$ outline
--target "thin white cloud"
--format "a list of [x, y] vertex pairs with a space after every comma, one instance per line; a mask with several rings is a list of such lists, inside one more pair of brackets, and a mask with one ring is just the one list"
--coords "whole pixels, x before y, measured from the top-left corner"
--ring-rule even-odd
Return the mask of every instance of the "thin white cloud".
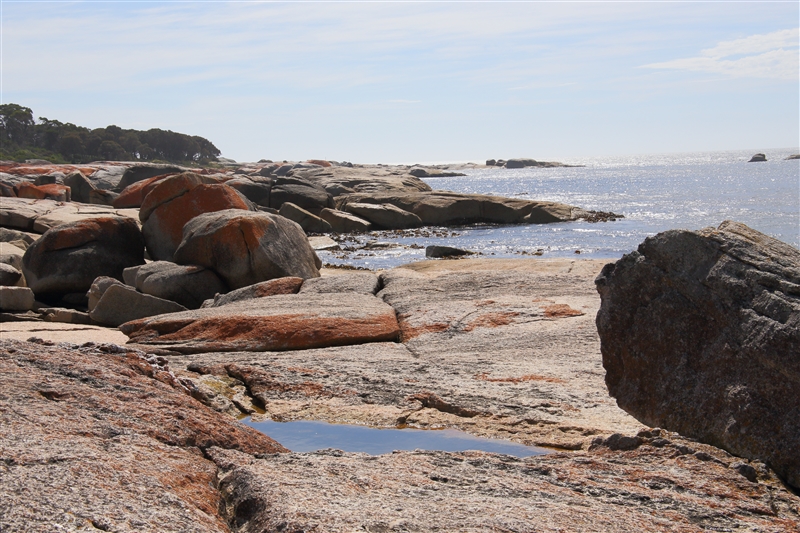
[[796, 81], [800, 73], [800, 53], [798, 49], [800, 37], [800, 28], [772, 32], [768, 34], [754, 35], [741, 39], [720, 42], [717, 46], [701, 51], [700, 56], [644, 65], [643, 68], [683, 70], [721, 74], [733, 77], [752, 77]]

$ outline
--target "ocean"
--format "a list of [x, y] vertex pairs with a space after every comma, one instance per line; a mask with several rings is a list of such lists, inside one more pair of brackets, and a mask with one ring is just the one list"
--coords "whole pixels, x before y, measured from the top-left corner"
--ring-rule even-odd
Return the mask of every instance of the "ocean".
[[566, 203], [590, 210], [609, 211], [625, 216], [613, 222], [590, 223], [582, 221], [550, 224], [501, 226], [475, 225], [452, 228], [425, 228], [419, 231], [395, 232], [373, 232], [348, 238], [340, 243], [345, 251], [318, 251], [323, 263], [379, 270], [425, 259], [425, 247], [429, 245], [447, 245], [475, 252], [477, 257], [519, 258], [524, 257], [570, 257], [616, 259], [633, 250], [648, 236], [670, 229], [697, 229], [718, 225], [725, 220], [737, 221], [794, 246], [800, 248], [800, 160], [785, 160], [789, 155], [800, 153], [797, 149], [765, 151], [768, 161], [748, 163], [755, 151], [733, 151], [612, 157], [567, 161], [584, 167], [507, 169], [485, 168], [462, 170], [467, 176], [424, 179], [433, 189]]

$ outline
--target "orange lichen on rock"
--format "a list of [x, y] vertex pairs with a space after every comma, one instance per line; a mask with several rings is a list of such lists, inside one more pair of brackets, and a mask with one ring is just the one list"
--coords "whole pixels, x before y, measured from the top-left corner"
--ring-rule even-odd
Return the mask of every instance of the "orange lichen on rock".
[[51, 199], [61, 201], [69, 201], [71, 192], [70, 187], [58, 184], [36, 185], [28, 182], [24, 182], [16, 185], [14, 189], [18, 197], [32, 199]]
[[311, 159], [312, 160], [307, 160], [307, 163], [319, 165], [323, 167], [332, 167], [331, 163], [325, 160]]
[[159, 175], [133, 183], [124, 189], [117, 198], [114, 199], [113, 204], [114, 208], [131, 208], [140, 207], [148, 193], [161, 181], [173, 175], [173, 173]]
[[478, 327], [491, 328], [508, 325], [513, 323], [513, 318], [519, 316], [519, 312], [494, 312], [481, 315], [467, 324], [462, 330], [468, 332]]
[[544, 308], [544, 314], [546, 318], [560, 318], [585, 315], [585, 313], [579, 310], [574, 309], [565, 304], [554, 304]]
[[552, 383], [566, 383], [566, 381], [559, 378], [530, 374], [517, 377], [491, 378], [486, 373], [475, 374], [474, 379], [484, 381], [506, 383], [519, 383], [529, 381], [542, 381]]

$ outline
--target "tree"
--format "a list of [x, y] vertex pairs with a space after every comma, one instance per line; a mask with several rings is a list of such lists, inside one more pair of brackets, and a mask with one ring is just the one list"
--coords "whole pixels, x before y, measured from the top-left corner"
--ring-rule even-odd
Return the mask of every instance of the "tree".
[[0, 105], [0, 138], [13, 144], [22, 147], [32, 136], [34, 124], [32, 109], [11, 103]]
[[85, 152], [85, 148], [79, 133], [75, 132], [65, 133], [59, 140], [58, 145], [58, 151], [71, 162], [77, 162], [80, 155]]

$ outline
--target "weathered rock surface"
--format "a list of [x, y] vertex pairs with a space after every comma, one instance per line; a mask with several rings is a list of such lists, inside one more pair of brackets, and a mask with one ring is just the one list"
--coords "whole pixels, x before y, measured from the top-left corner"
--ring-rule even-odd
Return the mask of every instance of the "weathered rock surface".
[[523, 459], [479, 452], [406, 451], [377, 456], [325, 450], [314, 453], [277, 454], [258, 458], [236, 451], [212, 449], [208, 453], [220, 469], [220, 489], [241, 531], [320, 531], [333, 532], [446, 531], [461, 532], [490, 531], [553, 532], [575, 531], [608, 533], [743, 530], [756, 530], [775, 533], [795, 530], [800, 524], [796, 498], [780, 486], [776, 477], [765, 471], [758, 483], [750, 482], [732, 467], [736, 460], [717, 450], [695, 451], [681, 441], [673, 442], [660, 436], [638, 439], [643, 443], [629, 452], [600, 446], [590, 452], [560, 453]]
[[26, 287], [0, 286], [0, 309], [14, 312], [32, 310], [35, 301], [34, 294], [32, 290]]
[[[93, 311], [107, 289], [113, 285], [126, 285], [126, 283], [121, 283], [118, 279], [106, 276], [100, 276], [93, 281], [87, 293], [87, 307], [89, 312]], [[126, 268], [124, 272], [126, 272], [132, 268], [139, 268], [137, 267]]]
[[368, 194], [398, 192], [411, 192], [432, 191], [431, 187], [418, 178], [409, 174], [406, 169], [382, 167], [358, 167], [334, 166], [330, 168], [298, 170], [294, 170], [292, 175], [302, 177], [321, 186], [330, 194], [335, 197], [343, 194], [362, 193]]
[[138, 214], [137, 210], [119, 209], [76, 203], [63, 203], [50, 200], [36, 200], [20, 198], [4, 198], [0, 206], [0, 225], [27, 232], [45, 233], [50, 228], [63, 224], [93, 218], [116, 216], [130, 218], [138, 221]]
[[8, 242], [0, 242], [0, 263], [9, 265], [18, 270], [22, 270], [22, 262], [26, 249]]
[[331, 233], [332, 227], [328, 222], [304, 209], [290, 202], [286, 202], [280, 207], [279, 214], [282, 216], [299, 224], [306, 233]]
[[131, 342], [165, 347], [183, 353], [197, 353], [209, 351], [255, 351], [303, 349], [396, 340], [399, 332], [393, 308], [374, 297], [357, 294], [297, 295], [271, 296], [241, 301], [218, 307], [213, 307], [133, 321], [122, 325], [119, 329], [131, 338]]
[[9, 264], [0, 261], [0, 286], [16, 286], [23, 278], [21, 270], [18, 269]]
[[168, 174], [181, 173], [184, 169], [173, 165], [155, 164], [138, 164], [125, 169], [120, 179], [116, 185], [117, 190], [121, 191], [132, 184], [157, 176]]
[[155, 261], [139, 267], [136, 271], [134, 286], [143, 293], [178, 303], [188, 309], [198, 309], [206, 299], [213, 298], [215, 294], [227, 292], [227, 288], [220, 278], [212, 271], [204, 267], [192, 265], [185, 266], [165, 261]]
[[603, 302], [597, 318], [608, 388], [620, 406], [646, 424], [670, 429], [730, 451], [737, 455], [766, 462], [795, 487], [800, 487], [800, 369], [800, 251], [738, 223], [726, 221], [717, 229], [709, 228], [699, 231], [667, 231], [644, 241], [637, 251], [604, 268], [596, 283]]
[[573, 220], [579, 216], [576, 208], [563, 204], [551, 202], [541, 202], [483, 195], [460, 194], [443, 191], [437, 191], [429, 193], [380, 194], [367, 195], [353, 194], [337, 198], [337, 208], [361, 215], [358, 211], [351, 208], [352, 204], [390, 204], [417, 215], [424, 225], [436, 225], [443, 226], [483, 222], [503, 224], [516, 223], [546, 223]]
[[64, 185], [69, 187], [71, 192], [71, 201], [85, 203], [90, 203], [90, 193], [96, 189], [89, 179], [80, 172], [76, 171], [66, 176], [63, 181]]
[[174, 261], [180, 264], [200, 265], [213, 269], [232, 290], [271, 279], [289, 276], [307, 278], [319, 276], [320, 261], [310, 246], [304, 232], [299, 225], [283, 217], [266, 213], [231, 209], [197, 216], [185, 225], [182, 242], [174, 254]]
[[[368, 221], [374, 226], [385, 229], [407, 229], [421, 227], [423, 223], [419, 216], [406, 210], [389, 203], [377, 203], [348, 201], [342, 204], [342, 208]], [[368, 200], [372, 198], [361, 198]]]
[[90, 219], [62, 225], [49, 230], [26, 250], [23, 258], [22, 269], [29, 287], [37, 294], [61, 294], [75, 292], [86, 292], [97, 276], [107, 276], [122, 279], [122, 269], [144, 263], [144, 244], [140, 230], [132, 218], [108, 217]]
[[380, 282], [378, 276], [371, 272], [349, 272], [344, 274], [331, 275], [305, 280], [299, 292], [303, 294], [344, 293], [356, 293], [373, 295], [377, 293], [380, 288]]
[[142, 230], [149, 255], [156, 260], [172, 261], [174, 253], [182, 239], [184, 225], [196, 216], [206, 213], [230, 209], [251, 210], [251, 204], [237, 191], [223, 184], [206, 184], [211, 178], [190, 173], [184, 173], [169, 177], [159, 182], [146, 196], [140, 209], [139, 215], [142, 222]]
[[325, 208], [329, 208], [334, 207], [333, 201], [331, 195], [322, 187], [308, 180], [294, 176], [281, 176], [274, 179], [270, 193], [269, 207], [276, 209], [280, 209], [285, 202], [290, 202], [304, 209], [315, 211]]
[[372, 226], [370, 222], [347, 212], [334, 209], [326, 208], [320, 211], [319, 217], [329, 223], [333, 232], [340, 233], [365, 232], [370, 230]]
[[41, 235], [21, 231], [2, 227], [0, 227], [0, 242], [5, 242], [12, 243], [15, 241], [22, 241], [26, 243], [25, 248], [39, 238]]
[[133, 351], [110, 345], [91, 345], [73, 348], [0, 340], [0, 372], [4, 381], [0, 397], [0, 456], [0, 530], [6, 532], [103, 531], [176, 532], [230, 532], [229, 523], [219, 510], [223, 503], [217, 488], [217, 466], [202, 455], [211, 446], [241, 450], [248, 453], [273, 453], [284, 449], [269, 438], [205, 407], [187, 394], [166, 367], [153, 358], [149, 361]]
[[70, 201], [71, 197], [70, 188], [66, 186], [57, 184], [39, 185], [35, 185], [30, 182], [22, 182], [14, 186], [17, 197], [31, 199], [48, 199], [61, 202]]
[[110, 284], [103, 292], [101, 296], [89, 314], [90, 318], [98, 323], [116, 327], [130, 321], [158, 315], [187, 311], [185, 307], [176, 302], [141, 293], [132, 287], [122, 284]]
[[225, 294], [217, 294], [211, 299], [203, 303], [202, 307], [217, 307], [240, 301], [269, 296], [292, 294], [297, 294], [304, 283], [303, 278], [295, 277], [282, 277], [240, 288]]
[[113, 205], [118, 208], [139, 208], [147, 195], [158, 183], [175, 174], [161, 174], [145, 179], [141, 180], [131, 184], [124, 188], [114, 200]]
[[249, 200], [258, 205], [266, 207], [270, 207], [270, 194], [272, 185], [272, 181], [269, 179], [251, 177], [247, 178], [239, 177], [225, 181], [225, 184], [237, 190]]

